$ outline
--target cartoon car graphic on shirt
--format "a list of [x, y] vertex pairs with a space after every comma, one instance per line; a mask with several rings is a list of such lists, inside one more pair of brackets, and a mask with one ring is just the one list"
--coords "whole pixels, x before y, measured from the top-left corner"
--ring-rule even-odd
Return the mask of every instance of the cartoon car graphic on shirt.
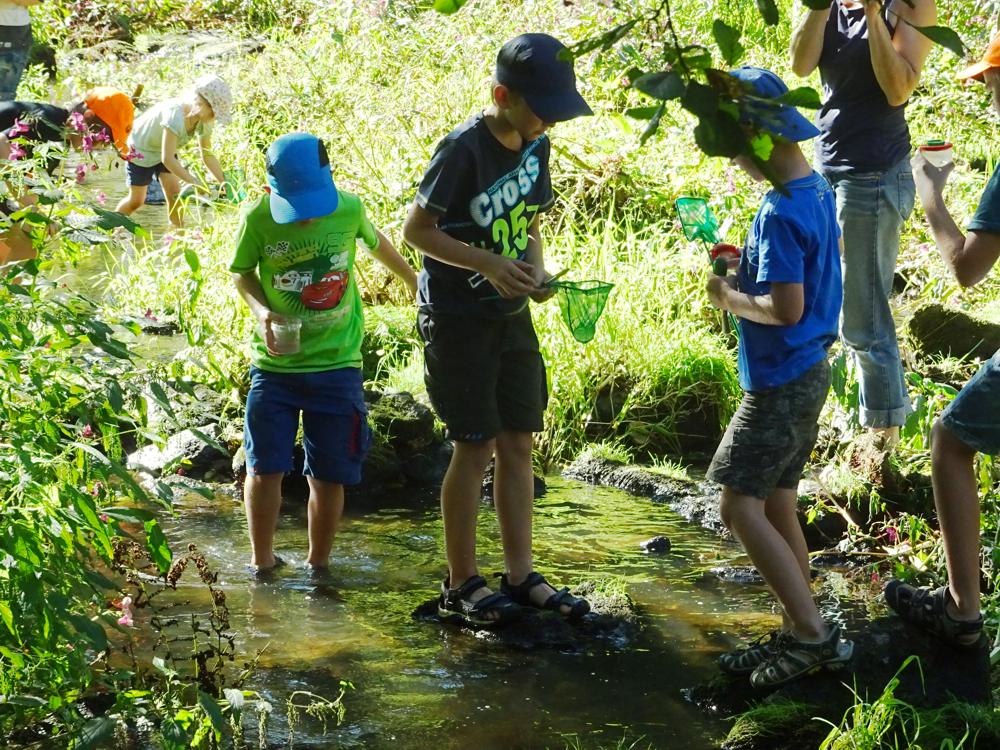
[[316, 310], [328, 310], [337, 306], [341, 300], [347, 288], [349, 277], [348, 271], [332, 271], [327, 273], [317, 282], [309, 284], [302, 289], [300, 298], [302, 303], [306, 308]]

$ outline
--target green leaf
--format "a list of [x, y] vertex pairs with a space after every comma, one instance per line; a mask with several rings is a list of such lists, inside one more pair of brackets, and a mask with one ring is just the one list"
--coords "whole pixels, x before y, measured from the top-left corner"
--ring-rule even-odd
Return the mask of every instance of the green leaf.
[[651, 119], [647, 126], [644, 130], [640, 137], [640, 145], [645, 144], [658, 130], [662, 116], [665, 110], [666, 104], [665, 102], [658, 107], [657, 111]]
[[210, 720], [217, 740], [221, 738], [222, 734], [226, 727], [226, 723], [219, 705], [216, 700], [199, 689], [198, 694], [198, 700], [199, 706], [203, 709]]
[[779, 12], [775, 0], [755, 0], [759, 12], [767, 24], [773, 26], [778, 24], [779, 20]]
[[635, 25], [639, 22], [640, 18], [634, 18], [607, 31], [573, 45], [559, 52], [559, 58], [565, 61], [571, 61], [581, 56], [597, 49], [607, 49], [629, 33]]
[[135, 235], [144, 237], [148, 236], [148, 232], [140, 225], [124, 214], [114, 211], [103, 209], [95, 205], [90, 207], [98, 218], [92, 225], [105, 230], [112, 230], [118, 227], [124, 227], [131, 233]]
[[172, 553], [166, 538], [159, 524], [155, 519], [151, 519], [144, 524], [147, 541], [147, 547], [150, 553], [153, 562], [157, 565], [161, 572], [165, 574], [169, 568], [172, 561]]
[[81, 728], [79, 736], [71, 746], [75, 750], [91, 750], [107, 743], [113, 736], [117, 722], [105, 716], [92, 718]]
[[741, 31], [730, 26], [717, 18], [713, 24], [713, 35], [718, 46], [726, 63], [731, 66], [735, 65], [743, 55], [745, 51], [744, 47], [740, 42]]
[[655, 116], [662, 106], [663, 105], [654, 105], [646, 107], [638, 107], [625, 110], [624, 114], [630, 118], [648, 120]]
[[964, 57], [968, 49], [960, 37], [955, 31], [948, 27], [942, 26], [916, 26], [911, 24], [913, 28], [937, 44], [944, 47], [960, 57]]
[[694, 70], [704, 70], [710, 68], [712, 64], [712, 56], [710, 51], [702, 45], [692, 44], [681, 49], [680, 54], [688, 68]]
[[434, 10], [444, 14], [452, 14], [458, 12], [466, 2], [466, 0], [434, 0], [433, 6]]
[[747, 144], [747, 138], [737, 121], [725, 113], [717, 112], [714, 116], [702, 117], [695, 129], [695, 140], [700, 149], [709, 156], [719, 156], [731, 159], [744, 152]]
[[85, 637], [94, 647], [97, 651], [104, 651], [108, 646], [107, 636], [102, 626], [93, 620], [85, 616], [72, 613], [67, 613], [67, 618], [72, 624], [79, 634]]
[[819, 93], [810, 87], [805, 86], [793, 89], [774, 99], [773, 101], [786, 105], [808, 109], [819, 109], [823, 106]]
[[697, 82], [688, 83], [687, 89], [681, 101], [682, 106], [690, 112], [700, 118], [711, 117], [718, 113], [720, 100], [719, 94], [711, 87]]
[[648, 73], [638, 78], [633, 82], [632, 86], [648, 96], [661, 100], [669, 100], [681, 97], [685, 90], [684, 83], [680, 75], [673, 71], [661, 71], [663, 72]]
[[197, 274], [200, 271], [201, 267], [200, 259], [197, 253], [193, 248], [186, 246], [184, 252], [184, 257], [193, 274]]
[[765, 162], [769, 160], [774, 148], [774, 142], [771, 136], [767, 133], [759, 133], [750, 140], [750, 147], [755, 156]]
[[6, 626], [9, 631], [13, 636], [18, 637], [17, 631], [14, 624], [12, 611], [6, 602], [0, 600], [0, 618]]
[[156, 517], [151, 511], [139, 508], [121, 507], [111, 507], [109, 508], [102, 508], [101, 512], [111, 518], [121, 521], [136, 523], [144, 523]]

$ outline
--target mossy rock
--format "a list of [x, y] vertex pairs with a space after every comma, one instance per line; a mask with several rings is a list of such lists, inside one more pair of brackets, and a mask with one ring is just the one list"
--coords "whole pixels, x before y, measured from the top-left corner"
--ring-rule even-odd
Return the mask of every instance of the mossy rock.
[[982, 360], [989, 359], [1000, 347], [1000, 325], [978, 318], [956, 309], [934, 303], [925, 305], [918, 309], [907, 323], [907, 332], [916, 350], [925, 356], [971, 358]]

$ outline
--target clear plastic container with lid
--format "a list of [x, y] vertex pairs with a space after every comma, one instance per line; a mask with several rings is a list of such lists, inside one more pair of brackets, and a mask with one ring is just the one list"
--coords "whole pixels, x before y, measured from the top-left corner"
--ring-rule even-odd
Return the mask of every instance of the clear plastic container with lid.
[[930, 140], [920, 146], [920, 151], [928, 162], [937, 168], [941, 168], [949, 164], [953, 161], [953, 148], [951, 143], [943, 140]]

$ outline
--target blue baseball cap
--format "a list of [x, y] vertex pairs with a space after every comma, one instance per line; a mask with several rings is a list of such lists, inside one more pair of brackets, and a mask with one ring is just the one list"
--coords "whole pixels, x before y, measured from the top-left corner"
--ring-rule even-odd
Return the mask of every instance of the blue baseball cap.
[[270, 188], [270, 210], [273, 220], [280, 225], [324, 216], [334, 212], [339, 204], [338, 194], [331, 174], [329, 157], [321, 139], [309, 133], [296, 132], [281, 136], [273, 142], [266, 152], [267, 181]]
[[[793, 142], [805, 141], [820, 136], [820, 131], [793, 106], [774, 102], [747, 100], [745, 104], [743, 120], [767, 132]], [[743, 66], [728, 73], [748, 85], [754, 95], [763, 99], [776, 99], [789, 91], [787, 85], [774, 73], [766, 69], [749, 66]]]
[[567, 47], [549, 34], [529, 33], [518, 36], [504, 44], [497, 56], [495, 80], [523, 97], [534, 114], [545, 122], [551, 123], [564, 121], [594, 114], [576, 88], [576, 79], [571, 56], [561, 54]]

